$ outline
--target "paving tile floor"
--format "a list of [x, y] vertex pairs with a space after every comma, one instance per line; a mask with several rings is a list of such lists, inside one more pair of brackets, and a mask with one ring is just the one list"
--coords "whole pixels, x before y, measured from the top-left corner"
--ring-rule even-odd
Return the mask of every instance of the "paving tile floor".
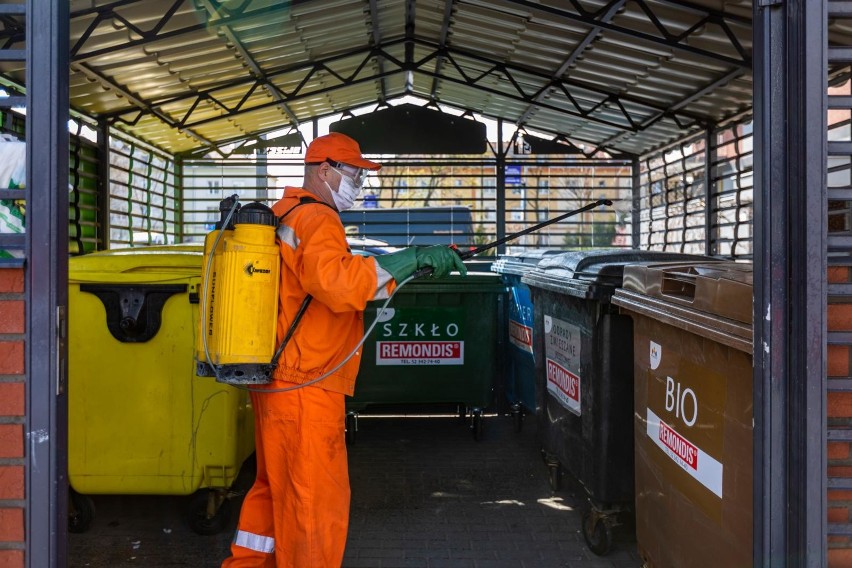
[[[552, 491], [537, 442], [534, 421], [527, 419], [521, 432], [516, 432], [509, 416], [484, 416], [482, 439], [475, 441], [467, 424], [454, 417], [380, 417], [361, 415], [356, 441], [349, 448], [352, 500], [350, 530], [343, 566], [347, 568], [637, 568], [643, 565], [628, 530], [618, 534], [611, 554], [600, 558], [589, 551], [580, 532], [582, 498], [567, 482], [559, 491]], [[90, 531], [69, 536], [68, 568], [179, 567], [215, 568], [227, 554], [238, 512], [240, 497], [233, 499], [234, 516], [227, 530], [214, 536], [199, 536], [189, 529], [185, 518], [190, 498], [161, 496], [93, 496], [96, 512]]]

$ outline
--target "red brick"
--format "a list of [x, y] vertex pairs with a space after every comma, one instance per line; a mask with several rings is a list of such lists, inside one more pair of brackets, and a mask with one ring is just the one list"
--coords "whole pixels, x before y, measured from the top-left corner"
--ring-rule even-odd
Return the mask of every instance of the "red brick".
[[24, 272], [22, 268], [0, 268], [0, 293], [22, 293], [24, 290]]
[[852, 567], [852, 548], [834, 548], [828, 550], [828, 568], [848, 568]]
[[0, 424], [0, 458], [23, 458], [23, 426], [19, 424]]
[[0, 566], [7, 568], [24, 568], [24, 552], [21, 550], [0, 550]]
[[852, 466], [828, 466], [828, 477], [833, 478], [848, 478], [852, 477]]
[[852, 393], [848, 392], [830, 392], [828, 395], [828, 407], [827, 412], [829, 417], [837, 418], [838, 417], [852, 417]]
[[828, 282], [833, 283], [843, 283], [849, 281], [849, 271], [848, 267], [828, 267], [827, 276]]
[[828, 442], [827, 449], [828, 459], [841, 460], [848, 459], [850, 454], [849, 442]]
[[0, 416], [23, 416], [25, 411], [24, 388], [24, 383], [20, 382], [11, 382], [7, 383], [0, 383]]
[[24, 345], [23, 341], [0, 341], [0, 374], [15, 375], [19, 375], [24, 373]]
[[22, 508], [0, 508], [0, 542], [22, 542], [24, 539], [24, 520]]
[[24, 304], [23, 300], [8, 300], [6, 301], [0, 301], [0, 333], [5, 334], [17, 334], [24, 333], [25, 329], [24, 318], [25, 317]]
[[850, 375], [849, 362], [849, 350], [848, 346], [834, 345], [828, 345], [828, 351], [827, 372], [829, 377], [847, 377]]
[[828, 507], [828, 523], [849, 523], [849, 511], [847, 507]]
[[23, 466], [0, 466], [0, 500], [19, 500], [24, 499], [24, 471]]
[[828, 501], [852, 501], [852, 490], [829, 490], [828, 493]]
[[852, 330], [852, 304], [829, 304], [827, 311], [827, 326], [828, 330], [833, 331]]

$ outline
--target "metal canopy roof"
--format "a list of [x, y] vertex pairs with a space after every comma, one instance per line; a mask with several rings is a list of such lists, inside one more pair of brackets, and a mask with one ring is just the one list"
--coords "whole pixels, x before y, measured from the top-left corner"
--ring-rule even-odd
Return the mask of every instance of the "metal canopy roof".
[[[71, 108], [104, 121], [174, 154], [248, 138], [367, 105], [379, 107], [407, 94], [442, 104], [616, 152], [641, 154], [683, 135], [748, 110], [752, 105], [751, 52], [751, 2], [710, 0], [300, 0], [71, 0]], [[8, 47], [23, 47], [23, 29], [13, 16], [0, 13], [0, 40]], [[18, 63], [0, 63], [3, 74], [21, 85], [25, 76]]]

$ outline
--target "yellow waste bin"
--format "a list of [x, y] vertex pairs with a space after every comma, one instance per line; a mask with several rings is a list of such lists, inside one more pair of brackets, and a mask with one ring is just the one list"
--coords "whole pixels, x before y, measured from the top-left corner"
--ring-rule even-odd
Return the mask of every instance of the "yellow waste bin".
[[[224, 528], [231, 513], [225, 491], [233, 484], [243, 463], [254, 451], [254, 423], [247, 391], [216, 382], [214, 377], [196, 377], [194, 355], [198, 321], [202, 248], [195, 245], [125, 249], [95, 253], [69, 259], [69, 362], [68, 377], [69, 431], [68, 466], [70, 483], [79, 513], [90, 514], [92, 509], [79, 495], [116, 494], [196, 495], [190, 506], [190, 526], [200, 534], [212, 534]], [[85, 530], [86, 519], [76, 518], [71, 529]]]

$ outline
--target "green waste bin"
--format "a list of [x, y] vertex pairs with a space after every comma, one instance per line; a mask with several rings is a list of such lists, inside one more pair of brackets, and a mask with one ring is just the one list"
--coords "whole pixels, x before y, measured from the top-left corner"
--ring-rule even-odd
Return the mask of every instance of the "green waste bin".
[[[454, 403], [470, 411], [474, 436], [479, 439], [482, 427], [481, 416], [484, 409], [491, 405], [501, 372], [505, 341], [505, 312], [507, 289], [496, 274], [490, 273], [490, 263], [466, 263], [470, 270], [466, 278], [456, 274], [437, 280], [422, 278], [408, 283], [398, 291], [363, 346], [363, 355], [353, 397], [347, 400], [347, 438], [353, 442], [359, 412], [372, 405], [426, 405]], [[365, 312], [365, 329], [374, 319], [383, 302], [370, 302]]]
[[709, 264], [658, 265], [626, 267], [623, 288], [615, 293], [612, 302], [633, 318], [634, 372], [634, 409], [636, 532], [639, 551], [649, 567], [751, 567], [753, 554], [753, 497], [752, 264], [724, 262]]
[[[195, 495], [190, 505], [190, 527], [202, 534], [211, 534], [227, 527], [230, 505], [224, 498], [248, 456], [254, 451], [254, 423], [247, 391], [195, 376], [195, 338], [198, 328], [199, 288], [203, 252], [198, 245], [113, 250], [71, 258], [69, 264], [68, 474], [82, 511], [90, 511], [82, 496], [105, 494]], [[72, 519], [72, 528], [78, 532], [85, 530], [83, 518]]]

